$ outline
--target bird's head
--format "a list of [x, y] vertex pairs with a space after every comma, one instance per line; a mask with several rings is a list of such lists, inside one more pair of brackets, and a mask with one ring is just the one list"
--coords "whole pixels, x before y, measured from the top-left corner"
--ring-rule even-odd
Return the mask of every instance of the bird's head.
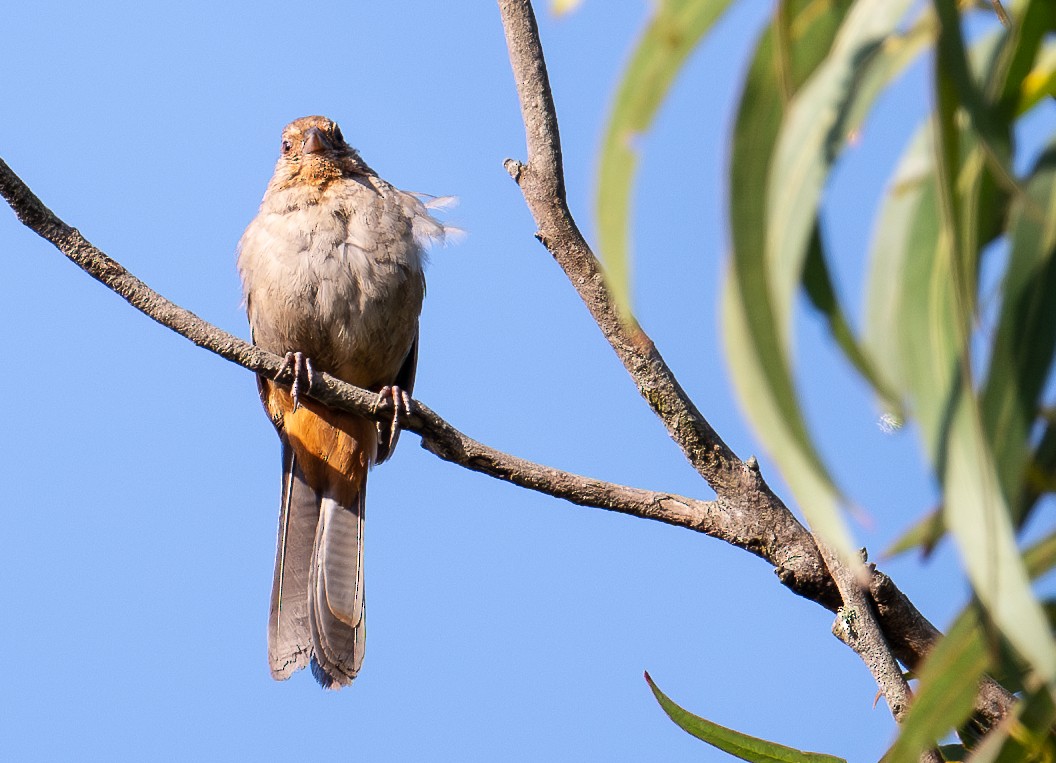
[[283, 188], [298, 185], [325, 187], [337, 179], [359, 175], [373, 174], [372, 170], [364, 163], [357, 151], [347, 144], [337, 124], [328, 118], [320, 116], [308, 116], [293, 121], [283, 129], [279, 157], [272, 182], [272, 187]]

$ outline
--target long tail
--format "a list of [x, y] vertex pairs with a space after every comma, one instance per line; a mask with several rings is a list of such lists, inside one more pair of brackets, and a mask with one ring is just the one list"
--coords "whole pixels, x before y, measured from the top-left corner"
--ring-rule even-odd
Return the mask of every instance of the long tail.
[[350, 684], [362, 665], [365, 642], [365, 607], [363, 561], [363, 527], [366, 485], [364, 480], [351, 506], [343, 506], [338, 500], [318, 493], [306, 482], [291, 448], [283, 442], [284, 479], [269, 627], [269, 658], [273, 677], [281, 681], [310, 664], [314, 676], [324, 688], [337, 688]]
[[309, 402], [294, 412], [286, 412], [280, 433], [283, 455], [283, 487], [269, 629], [269, 658], [273, 677], [281, 681], [308, 664], [321, 686], [336, 689], [351, 683], [362, 666], [365, 643], [365, 609], [363, 559], [363, 537], [367, 470], [375, 458], [377, 437], [374, 422], [328, 411]]

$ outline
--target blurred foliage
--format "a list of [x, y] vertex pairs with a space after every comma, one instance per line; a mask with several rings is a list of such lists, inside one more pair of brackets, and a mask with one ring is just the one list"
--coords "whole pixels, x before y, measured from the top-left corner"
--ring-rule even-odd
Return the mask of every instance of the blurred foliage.
[[[731, 256], [724, 289], [723, 330], [730, 369], [746, 414], [780, 469], [811, 526], [851, 561], [856, 544], [844, 511], [847, 502], [821, 457], [797, 392], [793, 338], [796, 301], [808, 303], [825, 319], [834, 345], [871, 389], [889, 421], [913, 421], [941, 496], [939, 510], [928, 511], [894, 548], [928, 550], [948, 535], [956, 543], [974, 598], [922, 669], [913, 707], [885, 761], [911, 761], [958, 729], [963, 743], [940, 748], [948, 760], [1055, 760], [1056, 646], [1051, 613], [1030, 582], [1056, 563], [1056, 530], [1025, 552], [1019, 538], [1042, 498], [1056, 490], [1056, 418], [1052, 411], [1056, 341], [1056, 129], [1032, 162], [1016, 145], [1016, 123], [1056, 94], [1056, 3], [1050, 0], [970, 4], [947, 0], [777, 0], [770, 23], [755, 44], [729, 144], [729, 219]], [[732, 3], [728, 0], [664, 0], [658, 2], [622, 77], [603, 142], [596, 198], [600, 245], [608, 276], [627, 311], [631, 293], [630, 236], [637, 135], [647, 130], [687, 59]], [[928, 65], [932, 110], [903, 150], [878, 209], [861, 309], [849, 310], [831, 278], [832, 253], [819, 224], [833, 171], [887, 87], [918, 58]], [[985, 736], [966, 731], [977, 681], [987, 671], [1021, 694], [1014, 718]], [[653, 687], [659, 702], [680, 726], [714, 744], [716, 727], [680, 709]], [[766, 752], [733, 753], [747, 760], [823, 759], [774, 757]], [[967, 13], [975, 14], [971, 40], [963, 32]], [[854, 311], [865, 315], [858, 329], [846, 317]]]

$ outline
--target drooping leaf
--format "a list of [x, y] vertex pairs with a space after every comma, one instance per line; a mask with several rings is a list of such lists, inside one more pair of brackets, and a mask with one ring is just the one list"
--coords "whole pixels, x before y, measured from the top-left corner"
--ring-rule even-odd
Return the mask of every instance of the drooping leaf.
[[739, 104], [730, 165], [730, 218], [733, 249], [732, 265], [723, 293], [723, 322], [726, 353], [743, 408], [778, 463], [797, 500], [815, 528], [845, 555], [854, 545], [838, 508], [837, 492], [812, 447], [797, 401], [770, 301], [765, 261], [766, 197], [759, 190], [765, 188], [784, 106], [823, 61], [852, 3], [834, 3], [780, 2], [774, 21], [758, 41]]
[[[932, 42], [935, 32], [934, 18], [925, 13], [903, 34], [889, 36], [884, 40], [882, 50], [871, 51], [868, 63], [855, 67], [853, 88], [822, 145], [826, 152], [833, 150], [827, 161], [832, 162], [843, 141], [856, 133], [880, 91]], [[889, 413], [904, 418], [900, 400], [877, 358], [868, 353], [855, 334], [838, 300], [829, 271], [817, 224], [815, 222], [803, 267], [802, 284], [813, 305], [827, 320], [831, 334], [850, 362], [871, 385]]]
[[[935, 342], [953, 335], [954, 327], [941, 321], [936, 325], [929, 324], [929, 295], [948, 286], [934, 272], [941, 230], [938, 224], [933, 135], [925, 126], [917, 130], [897, 166], [877, 220], [869, 270], [864, 344], [900, 395], [914, 396], [914, 389], [924, 389], [926, 394], [938, 394], [933, 370]], [[959, 184], [967, 198], [962, 203], [971, 207], [971, 224], [962, 239], [974, 249], [996, 238], [1003, 229], [1007, 193], [996, 185], [987, 173], [984, 155], [968, 129], [962, 126], [959, 140], [964, 158]], [[1005, 82], [999, 77], [1009, 69], [998, 65], [1006, 38], [992, 34], [976, 44], [972, 52], [973, 69], [988, 79], [988, 90], [999, 97]], [[935, 521], [925, 518], [907, 532], [888, 553], [896, 553], [919, 543], [927, 548], [937, 543], [945, 529], [939, 516]], [[937, 454], [939, 446], [935, 432], [924, 430], [929, 453]], [[974, 264], [966, 267], [974, 283]], [[948, 357], [942, 363], [953, 363]]]
[[924, 242], [933, 247], [930, 239], [938, 235], [930, 203], [934, 196], [932, 177], [933, 168], [930, 135], [926, 129], [918, 129], [904, 152], [896, 168], [878, 216], [871, 253], [864, 330], [865, 343], [869, 352], [886, 375], [888, 384], [901, 391], [908, 387], [907, 372], [903, 366], [902, 336], [899, 330], [905, 319], [903, 308], [906, 287], [910, 286], [908, 268], [914, 257], [914, 249]]
[[1045, 84], [1045, 71], [1056, 63], [1046, 56], [1042, 46], [1047, 32], [1056, 31], [1056, 5], [1042, 0], [1017, 0], [1016, 16], [1015, 21], [1005, 36], [1005, 41], [994, 69], [985, 79], [984, 96], [987, 101], [985, 105], [992, 114], [998, 129], [1002, 130], [1019, 113], [1022, 106], [1034, 97], [1034, 91]]
[[1042, 610], [1033, 593], [1016, 544], [1009, 508], [1003, 497], [993, 456], [987, 444], [975, 395], [970, 386], [961, 379], [958, 392], [951, 401], [952, 413], [948, 413], [948, 437], [946, 441], [943, 477], [945, 493], [944, 521], [961, 549], [962, 560], [975, 591], [996, 623], [1013, 644], [1033, 665], [1046, 682], [1052, 683], [1056, 677], [1056, 650]]
[[[934, 362], [932, 347], [943, 336], [942, 346], [948, 346], [948, 337], [955, 327], [941, 322], [930, 330], [942, 329], [938, 334], [928, 334], [929, 316], [924, 306], [949, 284], [937, 280], [933, 271], [940, 238], [936, 176], [934, 130], [926, 124], [915, 132], [893, 175], [876, 224], [869, 271], [865, 335], [866, 345], [900, 393], [912, 395], [915, 388], [929, 385]], [[993, 197], [994, 183], [984, 182], [985, 164], [968, 130], [961, 130], [955, 142], [965, 156], [964, 186], [969, 189], [974, 203], [971, 218], [977, 227], [971, 236], [963, 236], [974, 242], [988, 241], [1000, 233], [1003, 201]], [[979, 42], [972, 51], [975, 71], [996, 72], [1000, 38], [993, 34]], [[935, 452], [937, 445], [924, 433], [930, 452]], [[963, 268], [974, 282], [974, 266]], [[951, 359], [943, 357], [942, 364], [949, 365]]]
[[746, 401], [746, 414], [759, 430], [769, 426], [765, 437], [768, 448], [779, 462], [787, 481], [813, 528], [846, 556], [854, 549], [852, 537], [840, 513], [837, 494], [816, 456], [802, 447], [783, 418], [785, 409], [779, 406], [766, 382], [766, 371], [760, 354], [746, 349], [752, 346], [749, 321], [750, 309], [742, 299], [731, 271], [726, 279], [723, 292], [723, 320], [726, 349], [731, 371], [736, 381], [739, 396]]
[[[1002, 614], [996, 618], [1003, 630], [1013, 626], [1018, 606], [1026, 607], [1036, 656], [1044, 661], [1046, 638], [1040, 638], [1042, 620], [1017, 554], [991, 448], [984, 437], [972, 381], [969, 333], [975, 317], [975, 281], [979, 248], [999, 232], [1002, 221], [1000, 187], [986, 177], [993, 168], [970, 125], [957, 118], [957, 89], [948, 79], [941, 61], [937, 63], [937, 114], [932, 132], [919, 132], [901, 162], [880, 219], [870, 279], [869, 341], [879, 357], [887, 357], [898, 386], [908, 392], [930, 456], [946, 488], [944, 520], [954, 530], [973, 583], [991, 586], [981, 596], [987, 604], [999, 604]], [[975, 70], [991, 77], [985, 92], [998, 99], [1005, 91], [1003, 78], [1013, 67], [1000, 65], [1003, 48], [996, 36], [980, 43], [973, 56]], [[1007, 586], [1016, 595], [1005, 598], [994, 593], [996, 585]]]
[[[945, 112], [944, 105], [955, 105], [967, 114], [973, 131], [993, 163], [993, 169], [1002, 172], [1006, 178], [1011, 177], [1011, 150], [1007, 120], [987, 99], [971, 69], [960, 24], [960, 13], [956, 0], [932, 0], [939, 23], [935, 62], [940, 118]], [[1005, 69], [998, 74], [1002, 79], [1009, 73]], [[1019, 32], [1017, 27], [1012, 34]]]
[[629, 234], [633, 217], [631, 199], [638, 158], [634, 143], [650, 126], [666, 95], [689, 55], [730, 4], [730, 0], [660, 0], [624, 72], [607, 125], [602, 147], [596, 195], [596, 212], [600, 251], [609, 285], [625, 313], [630, 310], [631, 264]]
[[[920, 48], [904, 43], [894, 32], [912, 0], [859, 0], [845, 18], [829, 54], [809, 81], [794, 97], [784, 118], [769, 172], [767, 220], [766, 259], [770, 295], [781, 343], [787, 348], [790, 342], [793, 302], [814, 228], [819, 199], [833, 163], [856, 124], [847, 120], [853, 116], [861, 120], [867, 110], [851, 103], [870, 103], [885, 83], [911, 56], [893, 57], [894, 49], [916, 51]], [[858, 83], [866, 79], [871, 85], [860, 89]]]
[[667, 715], [683, 730], [725, 752], [752, 763], [847, 763], [844, 759], [825, 754], [802, 751], [741, 733], [714, 723], [686, 711], [666, 696], [646, 673], [645, 678], [659, 703]]
[[956, 5], [948, 0], [934, 0], [941, 27], [935, 62], [936, 112], [934, 126], [938, 208], [941, 232], [930, 269], [927, 293], [921, 296], [927, 313], [921, 323], [930, 331], [924, 343], [930, 352], [931, 379], [913, 386], [922, 429], [933, 444], [933, 457], [944, 486], [944, 521], [956, 540], [972, 587], [995, 623], [1047, 683], [1056, 687], [1056, 647], [1041, 607], [1034, 596], [1016, 544], [1008, 501], [1003, 494], [997, 463], [985, 431], [982, 412], [972, 382], [971, 327], [975, 316], [974, 267], [978, 254], [971, 249], [972, 207], [965, 205], [960, 190], [962, 144], [956, 116], [962, 104], [972, 115], [972, 127], [992, 162], [1006, 161], [1003, 126], [995, 123], [995, 114], [973, 114], [979, 92], [974, 82], [964, 82], [968, 72]]
[[982, 414], [993, 449], [998, 455], [998, 469], [1006, 497], [1016, 511], [1012, 520], [1018, 525], [1025, 507], [1018, 504], [1030, 461], [1030, 437], [1046, 380], [1050, 376], [1056, 343], [1056, 145], [1055, 141], [1040, 158], [1027, 185], [1026, 192], [1013, 206], [1009, 229], [1011, 251], [1001, 288], [1002, 298], [1001, 314], [995, 334], [988, 375], [982, 391]]
[[[802, 280], [816, 305], [826, 314], [835, 337], [853, 363], [896, 408], [897, 399], [871, 359], [859, 348], [839, 306], [827, 272], [823, 244], [817, 233], [817, 211], [826, 178], [849, 135], [857, 129], [881, 89], [924, 47], [930, 26], [917, 22], [908, 34], [898, 35], [895, 30], [910, 4], [910, 0], [866, 0], [856, 3], [843, 18], [832, 45], [807, 81], [792, 92], [778, 135], [760, 123], [761, 110], [748, 105], [760, 97], [750, 74], [737, 125], [731, 174], [731, 201], [734, 247], [733, 281], [724, 298], [728, 357], [747, 413], [777, 462], [813, 528], [827, 538], [850, 563], [855, 559], [848, 529], [838, 509], [839, 494], [810, 437], [792, 381], [791, 341], [794, 295]], [[761, 132], [771, 139], [761, 150], [757, 136], [749, 152], [737, 144], [740, 134], [757, 135]], [[780, 77], [760, 78], [771, 99], [782, 95]], [[758, 196], [760, 175], [768, 188], [765, 208], [745, 197]], [[805, 47], [802, 43], [786, 47], [794, 51]]]
[[[1016, 196], [1008, 225], [1011, 253], [1001, 286], [1001, 311], [994, 335], [987, 377], [982, 386], [982, 414], [991, 448], [996, 455], [999, 478], [1016, 523], [1021, 523], [1031, 503], [1024, 500], [1024, 480], [1030, 478], [1030, 435], [1043, 384], [1051, 369], [1056, 333], [1056, 301], [1048, 295], [1056, 295], [1056, 271], [1053, 248], [1056, 243], [1055, 235], [1038, 218], [1047, 214], [1052, 204], [1052, 145], [1032, 173], [1029, 185]], [[1016, 20], [1006, 36], [986, 79], [985, 95], [994, 105], [995, 120], [1000, 128], [1008, 131], [1046, 30], [1056, 23], [1056, 6], [1043, 0], [1024, 0], [1017, 9]]]

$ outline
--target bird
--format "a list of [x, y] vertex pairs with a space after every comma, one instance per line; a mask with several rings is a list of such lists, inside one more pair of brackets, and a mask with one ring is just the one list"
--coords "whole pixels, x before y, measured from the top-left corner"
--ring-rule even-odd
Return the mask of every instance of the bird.
[[[259, 396], [280, 440], [282, 471], [279, 523], [268, 632], [268, 654], [272, 678], [283, 681], [307, 665], [323, 688], [337, 689], [350, 684], [361, 669], [365, 644], [365, 613], [363, 537], [367, 472], [390, 457], [399, 433], [399, 414], [409, 412], [418, 356], [419, 322], [425, 291], [426, 246], [443, 240], [448, 229], [431, 212], [448, 201], [399, 190], [379, 176], [346, 141], [336, 122], [320, 115], [296, 119], [283, 128], [278, 161], [257, 213], [238, 242], [237, 260], [253, 344], [283, 357], [294, 378], [292, 387], [257, 377]], [[319, 371], [379, 394], [378, 403], [393, 399], [393, 421], [381, 424], [348, 412], [331, 409], [305, 396]]]

